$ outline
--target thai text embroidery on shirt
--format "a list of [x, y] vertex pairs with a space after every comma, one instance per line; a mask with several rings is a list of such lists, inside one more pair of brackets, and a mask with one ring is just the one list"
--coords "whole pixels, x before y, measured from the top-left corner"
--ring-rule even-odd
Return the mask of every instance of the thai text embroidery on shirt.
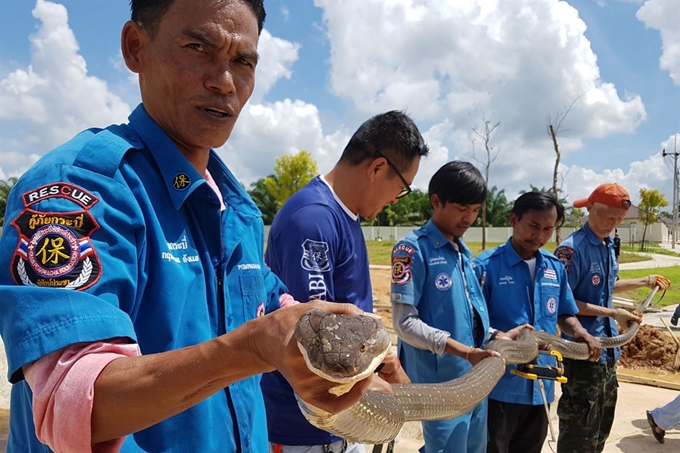
[[499, 280], [499, 285], [506, 285], [513, 284], [515, 283], [512, 277], [513, 276], [505, 275], [507, 276], [500, 277]]
[[431, 265], [443, 265], [447, 264], [447, 261], [445, 257], [441, 256], [436, 256], [438, 257], [432, 257], [428, 259], [428, 263]]
[[167, 246], [169, 250], [175, 250], [188, 249], [188, 243], [186, 235], [184, 235], [180, 241], [176, 242], [167, 242]]

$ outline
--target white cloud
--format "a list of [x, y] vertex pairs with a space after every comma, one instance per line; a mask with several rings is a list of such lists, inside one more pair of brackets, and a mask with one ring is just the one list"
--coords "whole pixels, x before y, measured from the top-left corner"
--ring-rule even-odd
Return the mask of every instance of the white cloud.
[[242, 113], [231, 137], [225, 145], [219, 150], [220, 154], [238, 177], [247, 186], [258, 179], [272, 173], [276, 158], [284, 154], [293, 154], [303, 150], [310, 152], [317, 162], [319, 171], [323, 173], [329, 171], [338, 159], [351, 134], [341, 130], [329, 135], [324, 135], [317, 106], [298, 100], [287, 99], [273, 103], [249, 105]]
[[546, 130], [546, 118], [579, 97], [564, 125], [570, 136], [559, 140], [565, 154], [581, 149], [583, 138], [601, 138], [612, 134], [633, 133], [646, 116], [644, 105], [639, 95], [619, 93], [614, 84], [602, 79], [595, 55], [585, 34], [586, 26], [576, 10], [566, 2], [554, 0], [483, 0], [460, 2], [444, 0], [397, 0], [393, 1], [365, 0], [342, 4], [333, 0], [315, 0], [315, 4], [323, 9], [324, 22], [331, 47], [331, 65], [330, 82], [333, 93], [349, 101], [356, 110], [365, 116], [391, 109], [405, 109], [420, 123], [432, 124], [449, 156], [469, 160], [472, 147], [469, 139], [473, 124], [488, 120], [501, 123], [491, 142], [501, 152], [491, 168], [492, 184], [505, 188], [509, 194], [529, 187], [529, 181], [538, 186], [551, 184], [554, 155]]
[[[581, 95], [563, 126], [570, 132], [558, 138], [564, 157], [583, 150], [583, 139], [633, 132], [646, 115], [642, 101], [638, 95], [621, 95], [613, 84], [601, 78], [597, 58], [584, 34], [587, 26], [569, 4], [555, 0], [485, 0], [458, 2], [439, 0], [358, 0], [341, 5], [331, 0], [314, 0], [322, 9], [331, 52], [328, 82], [331, 91], [348, 102], [349, 113], [333, 112], [338, 126], [330, 130], [321, 118], [329, 116], [308, 99], [269, 100], [267, 95], [279, 79], [294, 77], [294, 66], [303, 50], [299, 44], [278, 38], [264, 30], [260, 39], [256, 90], [227, 144], [218, 151], [245, 185], [272, 173], [276, 157], [303, 149], [311, 152], [323, 174], [332, 168], [354, 130], [345, 125], [351, 122], [357, 125], [375, 113], [402, 108], [418, 122], [432, 152], [422, 163], [414, 186], [426, 190], [431, 175], [443, 164], [453, 158], [471, 160], [471, 128], [485, 119], [501, 123], [491, 142], [501, 153], [491, 167], [491, 184], [505, 189], [510, 198], [531, 185], [550, 186], [555, 155], [546, 130], [546, 118]], [[124, 121], [130, 109], [103, 80], [90, 76], [62, 6], [38, 0], [34, 14], [41, 24], [31, 39], [31, 65], [0, 76], [0, 119], [7, 132], [0, 133], [0, 177], [17, 175], [42, 154], [85, 128]], [[570, 199], [585, 195], [600, 182], [619, 177], [632, 193], [651, 180], [670, 187], [670, 173], [658, 155], [631, 164], [626, 170], [612, 169], [598, 174], [579, 166], [565, 167], [565, 190]], [[114, 56], [112, 65], [120, 69], [120, 56]]]
[[[606, 169], [599, 173], [581, 166], [572, 166], [567, 169], [568, 173], [565, 180], [564, 189], [570, 201], [588, 196], [597, 185], [608, 182], [616, 182], [627, 189], [635, 205], [639, 200], [639, 189], [644, 188], [651, 188], [658, 189], [670, 203], [673, 196], [673, 164], [672, 157], [663, 157], [661, 151], [645, 159], [632, 162], [627, 170], [618, 168]], [[676, 134], [660, 144], [660, 149], [664, 149], [672, 153], [676, 135], [680, 140], [680, 134]]]
[[290, 79], [292, 74], [292, 66], [298, 58], [298, 52], [301, 45], [272, 36], [265, 28], [260, 35], [258, 46], [258, 51], [260, 58], [256, 72], [256, 78], [257, 82], [253, 93], [250, 100], [251, 104], [260, 103], [275, 83], [281, 78]]
[[647, 28], [651, 28], [659, 30], [661, 36], [663, 52], [659, 64], [660, 68], [668, 71], [676, 86], [680, 86], [680, 5], [677, 0], [647, 0], [643, 6], [637, 11], [637, 18], [643, 22]]
[[31, 156], [17, 160], [17, 155], [43, 154], [85, 128], [95, 126], [106, 126], [111, 123], [124, 121], [130, 110], [129, 106], [116, 95], [108, 91], [106, 82], [88, 74], [85, 60], [79, 53], [79, 47], [74, 35], [68, 24], [68, 15], [64, 6], [43, 0], [38, 0], [32, 14], [41, 24], [37, 32], [30, 36], [31, 48], [31, 63], [26, 69], [17, 69], [0, 79], [0, 121], [11, 123], [21, 130], [19, 135], [14, 127], [7, 127], [2, 134], [3, 142], [0, 163], [8, 176], [23, 172], [32, 162]]

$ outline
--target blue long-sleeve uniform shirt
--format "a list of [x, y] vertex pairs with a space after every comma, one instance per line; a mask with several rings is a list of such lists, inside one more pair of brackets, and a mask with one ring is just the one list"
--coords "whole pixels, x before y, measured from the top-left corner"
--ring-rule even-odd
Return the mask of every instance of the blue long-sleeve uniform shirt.
[[[536, 255], [535, 279], [532, 281], [528, 266], [513, 248], [510, 238], [505, 244], [483, 252], [474, 260], [475, 271], [480, 281], [487, 304], [491, 326], [502, 331], [507, 331], [519, 325], [526, 323], [532, 324], [536, 329], [556, 334], [558, 316], [576, 314], [578, 310], [569, 286], [565, 269], [555, 255], [540, 249]], [[537, 382], [509, 373], [516, 366], [508, 365], [504, 375], [488, 397], [498, 401], [528, 405], [542, 405], [542, 398]], [[546, 395], [549, 403], [554, 400], [554, 382], [549, 380], [544, 380]], [[538, 360], [539, 364], [554, 365], [554, 358], [541, 355]]]
[[[143, 354], [169, 351], [209, 340], [239, 327], [264, 308], [273, 309], [285, 288], [263, 263], [263, 225], [260, 212], [239, 183], [215, 153], [211, 153], [208, 168], [220, 190], [227, 208], [221, 212], [218, 196], [140, 105], [130, 115], [129, 124], [85, 131], [39, 160], [16, 184], [8, 200], [6, 223], [0, 243], [0, 275], [0, 329], [5, 344], [12, 387], [8, 452], [34, 453], [51, 451], [36, 439], [31, 413], [31, 390], [23, 379], [21, 366], [74, 343], [124, 337], [137, 342]], [[235, 383], [189, 409], [126, 438], [121, 452], [264, 452], [267, 448], [265, 413], [257, 375]]]
[[[601, 242], [586, 223], [582, 228], [574, 232], [559, 245], [555, 252], [567, 271], [569, 284], [576, 300], [612, 309], [612, 299], [619, 269], [612, 239], [608, 237]], [[593, 337], [604, 337], [618, 335], [618, 329], [615, 321], [612, 317], [578, 316], [581, 323]], [[620, 358], [620, 348], [603, 350], [599, 363], [614, 363]]]
[[[393, 248], [391, 297], [392, 302], [413, 305], [418, 309], [420, 319], [429, 326], [449, 332], [454, 339], [464, 344], [482, 347], [489, 324], [488, 314], [482, 293], [470, 261], [472, 256], [462, 239], [456, 240], [461, 252], [456, 251], [431, 220], [425, 226], [408, 234], [405, 238], [397, 242]], [[411, 380], [418, 383], [442, 382], [459, 377], [471, 369], [472, 365], [465, 359], [449, 354], [439, 356], [433, 352], [419, 349], [399, 340], [398, 346], [400, 359]]]

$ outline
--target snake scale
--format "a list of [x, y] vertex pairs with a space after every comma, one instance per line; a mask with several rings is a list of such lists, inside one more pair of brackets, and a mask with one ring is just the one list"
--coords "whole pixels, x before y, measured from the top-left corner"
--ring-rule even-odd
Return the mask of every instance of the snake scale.
[[[371, 444], [385, 443], [395, 438], [406, 421], [451, 419], [468, 412], [488, 395], [505, 372], [505, 364], [517, 364], [531, 362], [537, 355], [539, 346], [549, 345], [565, 357], [580, 360], [589, 358], [587, 345], [566, 340], [545, 332], [524, 329], [516, 341], [498, 340], [489, 342], [485, 347], [499, 352], [500, 357], [488, 357], [482, 360], [463, 376], [446, 382], [429, 384], [394, 384], [393, 395], [369, 390], [353, 406], [337, 414], [331, 414], [298, 399], [299, 406], [307, 419], [314, 425], [352, 442]], [[391, 346], [389, 334], [381, 322], [371, 317], [339, 315], [319, 310], [311, 310], [303, 315], [298, 322], [295, 334], [298, 345], [312, 371], [325, 378], [339, 383], [338, 395], [342, 393], [355, 382], [371, 375]], [[603, 348], [618, 347], [630, 341], [638, 331], [638, 324], [632, 321], [623, 335], [600, 339]]]

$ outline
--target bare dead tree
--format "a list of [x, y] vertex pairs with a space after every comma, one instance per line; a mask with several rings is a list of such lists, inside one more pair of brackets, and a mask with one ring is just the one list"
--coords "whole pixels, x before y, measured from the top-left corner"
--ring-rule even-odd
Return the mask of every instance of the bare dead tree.
[[[562, 127], [563, 122], [572, 110], [576, 102], [586, 93], [583, 93], [577, 97], [567, 106], [562, 106], [557, 112], [554, 117], [548, 116], [547, 119], [547, 126], [548, 134], [552, 140], [555, 154], [556, 155], [553, 173], [552, 190], [556, 197], [560, 199], [559, 193], [561, 189], [559, 181], [559, 167], [561, 159], [561, 152], [558, 145], [557, 136], [566, 131]], [[561, 241], [561, 228], [557, 228], [555, 232], [556, 242], [558, 245]]]
[[[484, 175], [487, 188], [489, 187], [489, 181], [490, 167], [492, 162], [495, 161], [500, 152], [500, 148], [494, 152], [494, 149], [491, 145], [491, 136], [493, 133], [501, 123], [499, 122], [492, 125], [491, 121], [484, 119], [484, 127], [482, 131], [475, 123], [472, 129], [474, 136], [470, 139], [472, 143], [472, 158], [484, 166]], [[484, 250], [486, 245], [486, 200], [482, 206], [482, 214], [481, 218], [482, 224], [482, 250]], [[476, 138], [481, 139], [484, 144], [485, 156], [484, 160], [477, 158], [475, 151], [475, 142]]]

